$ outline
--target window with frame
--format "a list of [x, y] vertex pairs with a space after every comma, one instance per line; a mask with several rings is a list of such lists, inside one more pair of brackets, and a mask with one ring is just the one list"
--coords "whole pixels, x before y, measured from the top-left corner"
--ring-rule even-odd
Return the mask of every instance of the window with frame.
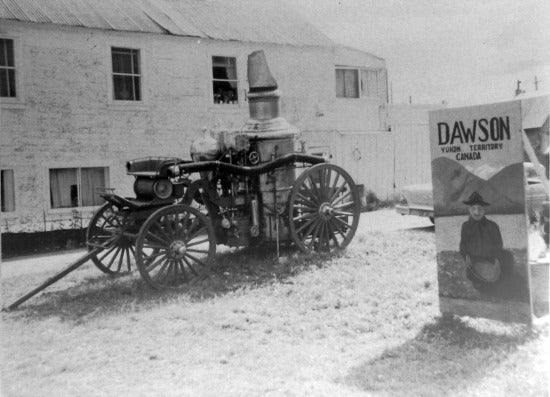
[[215, 105], [216, 104], [234, 104], [238, 103], [238, 84], [236, 60], [235, 57], [212, 56], [212, 60], [213, 95]]
[[387, 87], [386, 74], [385, 70], [381, 69], [361, 69], [361, 95], [364, 97], [378, 97], [384, 99], [387, 103]]
[[359, 73], [358, 69], [346, 68], [336, 68], [336, 96], [339, 98], [359, 98]]
[[136, 49], [121, 48], [117, 47], [112, 47], [112, 63], [113, 85], [113, 100], [136, 101], [141, 101], [141, 79], [140, 56], [140, 51]]
[[14, 55], [14, 44], [12, 39], [0, 38], [0, 97], [16, 97], [16, 81], [15, 72], [16, 74]]
[[61, 208], [68, 208], [94, 206], [100, 205], [105, 202], [99, 195], [95, 188], [105, 188], [108, 174], [108, 168], [104, 167], [88, 167], [86, 168], [55, 168], [49, 170], [50, 190], [50, 204], [52, 209]]
[[379, 98], [387, 103], [388, 96], [386, 72], [384, 69], [362, 68], [342, 67], [340, 68], [336, 67], [336, 96], [340, 98]]
[[1, 198], [1, 212], [11, 212], [15, 211], [15, 193], [14, 174], [13, 170], [9, 169], [2, 169], [0, 172]]

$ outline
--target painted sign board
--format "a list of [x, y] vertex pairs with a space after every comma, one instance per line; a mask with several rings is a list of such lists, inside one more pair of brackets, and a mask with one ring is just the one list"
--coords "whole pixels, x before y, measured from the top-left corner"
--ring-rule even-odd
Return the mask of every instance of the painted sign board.
[[531, 312], [527, 242], [526, 202], [520, 101], [515, 101], [480, 106], [430, 111], [430, 132], [436, 242], [440, 306], [442, 312], [514, 322], [531, 322]]

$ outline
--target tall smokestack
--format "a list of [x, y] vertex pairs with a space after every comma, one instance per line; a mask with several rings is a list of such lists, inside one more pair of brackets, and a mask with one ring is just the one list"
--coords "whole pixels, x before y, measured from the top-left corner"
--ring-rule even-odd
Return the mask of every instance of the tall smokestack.
[[253, 52], [249, 55], [247, 64], [248, 68], [247, 72], [249, 85], [249, 91], [247, 95], [249, 107], [250, 118], [245, 127], [245, 132], [250, 133], [259, 133], [278, 134], [284, 136], [290, 135], [295, 136], [298, 132], [296, 128], [290, 125], [284, 118], [280, 117], [280, 93], [277, 83], [268, 66], [264, 52], [261, 50]]

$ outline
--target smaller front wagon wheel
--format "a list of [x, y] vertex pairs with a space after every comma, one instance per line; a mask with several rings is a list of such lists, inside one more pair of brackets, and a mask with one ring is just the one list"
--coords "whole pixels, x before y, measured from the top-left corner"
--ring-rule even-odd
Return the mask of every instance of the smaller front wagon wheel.
[[210, 219], [197, 209], [184, 205], [172, 205], [158, 210], [151, 215], [141, 227], [136, 243], [136, 264], [143, 279], [152, 287], [156, 289], [170, 289], [179, 288], [208, 274], [215, 254], [216, 246], [214, 231]]

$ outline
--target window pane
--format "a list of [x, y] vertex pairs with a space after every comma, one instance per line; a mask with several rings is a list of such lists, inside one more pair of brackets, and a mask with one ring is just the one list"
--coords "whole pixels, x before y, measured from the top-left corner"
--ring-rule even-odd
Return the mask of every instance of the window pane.
[[130, 54], [116, 52], [113, 50], [112, 58], [113, 64], [113, 73], [119, 73], [132, 74], [132, 58]]
[[13, 67], [14, 65], [14, 57], [13, 44], [13, 40], [9, 39], [0, 39], [0, 66], [4, 66]]
[[102, 204], [104, 201], [99, 195], [96, 191], [96, 187], [106, 187], [105, 176], [105, 168], [81, 168], [81, 186], [82, 206], [96, 206]]
[[15, 198], [14, 179], [14, 175], [13, 170], [1, 170], [0, 176], [1, 194], [1, 212], [11, 212], [15, 211]]
[[50, 188], [51, 208], [63, 208], [78, 207], [77, 169], [50, 169]]
[[238, 95], [236, 83], [229, 82], [225, 81], [213, 81], [213, 87], [214, 103], [225, 104], [235, 103], [238, 99]]
[[134, 91], [134, 100], [139, 101], [141, 100], [140, 89], [140, 77], [138, 76], [134, 77], [133, 78], [134, 87], [133, 85]]
[[228, 79], [227, 70], [225, 67], [220, 67], [214, 66], [213, 69], [213, 78], [216, 79]]
[[356, 70], [349, 69], [345, 71], [345, 97], [357, 98], [359, 97], [358, 92], [358, 71]]
[[236, 63], [236, 58], [232, 57], [227, 57], [213, 56], [212, 61], [213, 65], [212, 69], [213, 83], [213, 93], [214, 103], [238, 103], [238, 83]]
[[0, 96], [3, 97], [9, 97], [10, 89], [9, 74], [7, 69], [0, 69]]
[[225, 57], [217, 56], [213, 56], [213, 65], [220, 65], [224, 66], [226, 61], [226, 59]]
[[140, 87], [140, 77], [113, 75], [114, 100], [134, 100], [138, 101], [141, 100]]
[[114, 95], [114, 99], [119, 100], [131, 100], [133, 95], [132, 80], [132, 76], [125, 76], [113, 75]]
[[132, 66], [133, 66], [132, 71], [132, 73], [136, 74], [140, 74], [140, 68], [139, 51], [137, 50], [132, 50], [132, 57], [133, 61]]
[[342, 69], [336, 69], [336, 96], [339, 97], [345, 97], [345, 93], [344, 74], [344, 70]]

